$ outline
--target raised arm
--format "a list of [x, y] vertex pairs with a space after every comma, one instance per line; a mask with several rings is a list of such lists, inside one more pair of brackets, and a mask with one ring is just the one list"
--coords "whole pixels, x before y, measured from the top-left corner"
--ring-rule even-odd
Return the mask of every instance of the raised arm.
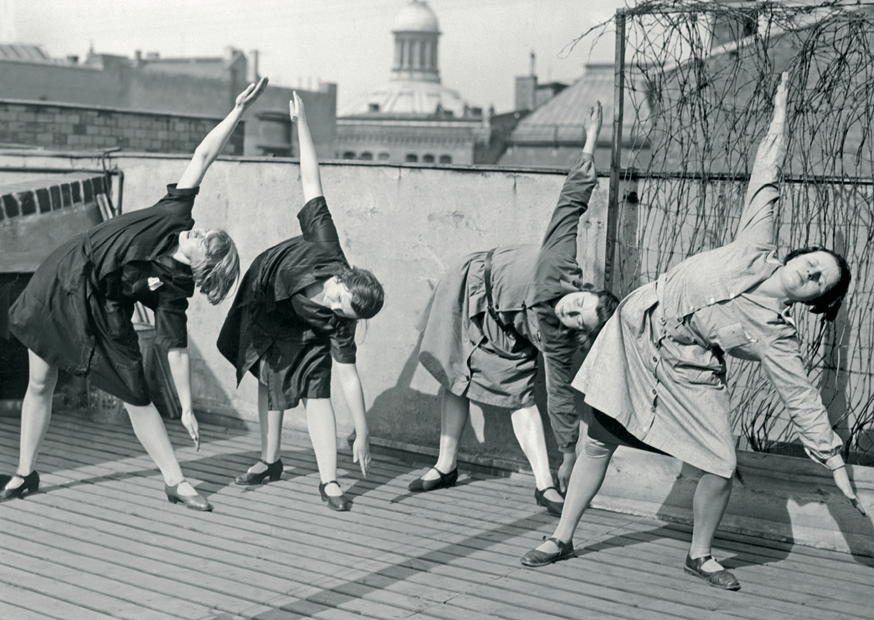
[[772, 241], [775, 223], [775, 209], [781, 193], [778, 184], [786, 152], [785, 133], [787, 105], [788, 73], [784, 72], [774, 98], [774, 113], [768, 132], [759, 145], [745, 199], [744, 206], [736, 237], [759, 243], [768, 243]]
[[596, 182], [594, 163], [594, 152], [602, 122], [602, 110], [600, 100], [590, 111], [590, 119], [586, 134], [586, 141], [578, 160], [568, 174], [550, 221], [541, 248], [557, 251], [576, 257], [577, 245], [576, 240], [580, 217], [587, 210], [589, 201]]
[[236, 127], [245, 111], [260, 95], [267, 85], [268, 78], [263, 77], [256, 83], [252, 83], [236, 98], [235, 105], [225, 118], [214, 128], [207, 135], [196, 149], [190, 162], [177, 183], [177, 189], [190, 188], [199, 186], [207, 170], [220, 153]]
[[316, 152], [306, 117], [304, 106], [298, 94], [294, 91], [292, 99], [289, 103], [290, 107], [290, 114], [292, 121], [297, 121], [298, 125], [299, 158], [304, 198], [305, 203], [312, 199], [323, 195], [318, 162]]

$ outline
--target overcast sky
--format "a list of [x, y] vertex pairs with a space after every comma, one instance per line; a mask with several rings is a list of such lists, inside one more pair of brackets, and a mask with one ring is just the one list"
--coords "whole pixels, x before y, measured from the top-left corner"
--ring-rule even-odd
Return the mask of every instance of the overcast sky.
[[[43, 45], [52, 56], [85, 55], [91, 42], [97, 52], [132, 55], [135, 49], [160, 52], [164, 56], [219, 56], [227, 45], [261, 52], [261, 73], [282, 85], [297, 86], [320, 80], [337, 82], [340, 110], [389, 78], [393, 50], [392, 21], [408, 0], [0, 0], [0, 37]], [[556, 80], [570, 81], [580, 74], [584, 63], [611, 61], [613, 52], [612, 31], [592, 48], [593, 38], [568, 51], [566, 45], [591, 26], [608, 19], [625, 0], [428, 0], [440, 23], [440, 65], [443, 84], [457, 90], [471, 105], [495, 105], [499, 112], [512, 109], [514, 76], [528, 73], [529, 50], [537, 52], [537, 72], [541, 81]]]

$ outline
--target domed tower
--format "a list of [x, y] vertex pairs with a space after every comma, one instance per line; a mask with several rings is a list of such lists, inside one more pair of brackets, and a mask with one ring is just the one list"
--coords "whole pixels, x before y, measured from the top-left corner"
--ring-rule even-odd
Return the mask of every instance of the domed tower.
[[441, 84], [438, 59], [438, 41], [441, 34], [436, 16], [425, 0], [395, 0], [401, 7], [391, 26], [394, 43], [394, 56], [388, 80], [357, 99], [342, 111], [337, 121], [337, 155], [342, 158], [374, 161], [434, 164], [468, 164], [473, 162], [475, 145], [487, 142], [488, 130], [481, 108], [469, 105], [458, 92]]
[[424, 0], [411, 0], [396, 17], [392, 29], [395, 38], [394, 57], [394, 64], [392, 68], [392, 80], [410, 80], [440, 83], [438, 63], [438, 40], [440, 34], [437, 17]]

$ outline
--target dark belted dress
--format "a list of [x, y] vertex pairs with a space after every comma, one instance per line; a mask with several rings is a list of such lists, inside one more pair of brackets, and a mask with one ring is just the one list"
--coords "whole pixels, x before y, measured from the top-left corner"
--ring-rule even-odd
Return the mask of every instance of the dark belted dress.
[[[596, 180], [592, 156], [583, 154], [568, 174], [542, 244], [498, 247], [491, 251], [470, 254], [447, 272], [435, 288], [425, 319], [419, 357], [420, 363], [450, 392], [477, 402], [510, 409], [532, 406], [538, 353], [542, 354], [545, 363], [549, 418], [559, 448], [564, 452], [574, 452], [579, 430], [579, 420], [570, 383], [576, 369], [574, 361], [578, 346], [575, 336], [560, 323], [554, 312], [555, 305], [564, 295], [581, 290], [582, 272], [577, 260], [577, 233], [580, 217], [586, 211]], [[489, 254], [491, 258], [490, 276], [495, 317], [489, 312], [484, 275]]]
[[307, 202], [297, 215], [303, 233], [267, 249], [256, 258], [245, 274], [217, 341], [218, 349], [236, 369], [237, 384], [248, 371], [267, 387], [269, 409], [283, 410], [297, 406], [301, 398], [329, 398], [332, 358], [342, 363], [354, 363], [356, 359], [355, 332], [357, 321], [340, 317], [328, 308], [315, 303], [305, 295], [305, 289], [312, 284], [339, 274], [349, 266], [341, 247], [337, 231], [323, 195]]
[[26, 347], [54, 366], [74, 374], [87, 374], [92, 384], [130, 404], [144, 406], [151, 402], [144, 374], [138, 339], [131, 320], [135, 302], [139, 301], [155, 312], [156, 344], [164, 349], [187, 347], [187, 299], [194, 293], [194, 282], [190, 267], [171, 258], [180, 232], [193, 228], [191, 213], [198, 188], [179, 189], [169, 184], [166, 195], [152, 207], [122, 215], [104, 222], [60, 246], [42, 263], [9, 311], [10, 330]]

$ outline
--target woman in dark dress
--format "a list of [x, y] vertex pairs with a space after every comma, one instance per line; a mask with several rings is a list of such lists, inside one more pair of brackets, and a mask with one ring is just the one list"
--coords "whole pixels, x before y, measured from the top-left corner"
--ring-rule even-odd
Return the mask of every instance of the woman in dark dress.
[[50, 421], [52, 398], [59, 368], [77, 374], [87, 374], [92, 384], [123, 401], [138, 439], [161, 471], [168, 500], [198, 510], [212, 510], [208, 502], [185, 480], [163, 423], [148, 393], [137, 336], [131, 321], [135, 301], [155, 311], [156, 344], [168, 350], [168, 362], [182, 408], [181, 422], [199, 447], [198, 423], [192, 411], [186, 321], [187, 298], [193, 295], [195, 286], [215, 305], [227, 295], [239, 275], [239, 261], [234, 243], [223, 230], [195, 230], [191, 212], [201, 179], [235, 129], [245, 110], [266, 87], [266, 77], [239, 95], [231, 112], [202, 141], [179, 181], [154, 206], [108, 220], [62, 245], [45, 260], [9, 311], [11, 332], [29, 349], [29, 381], [22, 408], [19, 466], [0, 494], [0, 500], [23, 497], [39, 488], [39, 476], [34, 468], [38, 451]]
[[586, 441], [572, 472], [564, 513], [553, 535], [522, 558], [524, 566], [543, 566], [575, 555], [572, 540], [578, 521], [603, 482], [610, 459], [619, 444], [669, 454], [703, 471], [693, 499], [694, 526], [684, 569], [713, 586], [730, 590], [740, 589], [739, 581], [712, 556], [711, 543], [729, 500], [736, 461], [726, 378], [725, 352], [740, 359], [758, 361], [781, 398], [809, 457], [831, 470], [836, 484], [862, 512], [841, 458], [841, 440], [833, 430], [818, 390], [811, 383], [801, 356], [798, 335], [788, 311], [792, 303], [804, 303], [826, 320], [834, 320], [852, 279], [844, 258], [820, 247], [795, 250], [780, 262], [774, 243], [781, 167], [785, 152], [787, 78], [784, 74], [774, 100], [774, 116], [768, 133], [759, 146], [735, 240], [724, 246], [687, 258], [654, 281], [628, 294], [603, 330], [573, 382], [595, 412]]
[[442, 416], [439, 455], [435, 466], [408, 486], [411, 492], [428, 491], [453, 485], [457, 478], [456, 460], [458, 443], [469, 415], [469, 400], [512, 410], [513, 430], [532, 468], [536, 483], [535, 500], [554, 514], [561, 514], [562, 497], [553, 486], [542, 424], [533, 396], [538, 354], [542, 354], [546, 375], [549, 419], [563, 459], [557, 476], [560, 490], [566, 485], [574, 460], [579, 422], [569, 384], [574, 372], [574, 358], [581, 343], [588, 344], [616, 307], [616, 297], [581, 282], [582, 273], [576, 257], [578, 221], [587, 208], [596, 181], [593, 156], [601, 123], [601, 103], [593, 109], [581, 156], [569, 173], [541, 245], [509, 246], [467, 256], [459, 266], [449, 271], [437, 285], [428, 312], [419, 354], [420, 363], [441, 383]]
[[258, 407], [261, 435], [261, 459], [235, 480], [238, 484], [251, 485], [278, 480], [284, 468], [280, 458], [282, 424], [285, 410], [296, 406], [302, 401], [306, 410], [308, 428], [320, 475], [319, 493], [331, 509], [345, 511], [352, 507], [336, 480], [336, 424], [331, 398], [331, 375], [333, 366], [357, 431], [352, 454], [365, 477], [370, 458], [363, 392], [356, 365], [355, 333], [357, 320], [371, 318], [383, 307], [383, 287], [369, 271], [348, 265], [323, 194], [317, 157], [301, 100], [296, 93], [290, 105], [291, 119], [298, 122], [301, 179], [305, 204], [297, 215], [302, 233], [262, 252], [247, 270], [218, 338], [218, 349], [236, 368], [238, 384], [247, 371], [258, 379]]

